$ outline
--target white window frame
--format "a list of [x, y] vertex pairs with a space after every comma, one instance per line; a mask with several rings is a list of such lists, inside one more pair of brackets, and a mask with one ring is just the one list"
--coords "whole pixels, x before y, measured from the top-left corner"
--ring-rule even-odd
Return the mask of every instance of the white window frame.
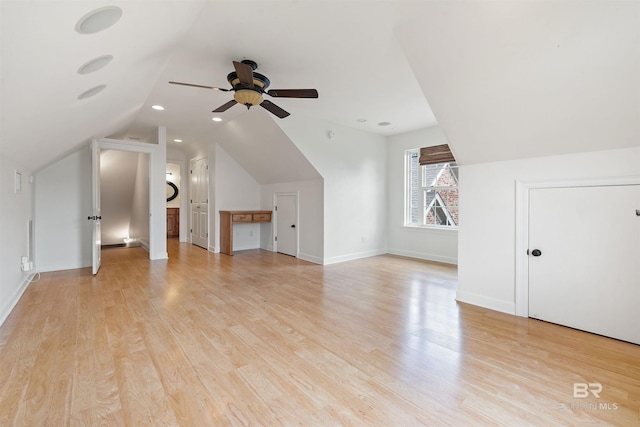
[[[432, 202], [427, 208], [425, 205], [425, 191], [427, 189], [436, 191], [436, 194], [439, 198], [438, 191], [459, 187], [426, 187], [422, 186], [422, 170], [421, 165], [418, 165], [418, 197], [418, 201], [421, 211], [419, 217], [419, 223], [411, 223], [411, 175], [410, 177], [412, 155], [420, 155], [420, 148], [411, 149], [405, 150], [405, 159], [404, 180], [405, 186], [404, 209], [404, 226], [412, 228], [430, 228], [444, 230], [457, 230], [459, 225], [446, 225], [428, 224], [424, 223], [426, 210], [434, 203]], [[445, 208], [445, 213], [449, 221], [454, 222], [449, 213]], [[444, 201], [440, 202], [444, 207]], [[442, 173], [441, 171], [438, 176]]]

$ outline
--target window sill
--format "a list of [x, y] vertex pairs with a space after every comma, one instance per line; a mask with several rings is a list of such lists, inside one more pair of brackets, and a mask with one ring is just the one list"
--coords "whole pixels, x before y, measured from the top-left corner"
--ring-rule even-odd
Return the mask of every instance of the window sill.
[[401, 226], [401, 228], [420, 230], [442, 231], [447, 232], [458, 231], [458, 227], [441, 226], [433, 225], [408, 225], [406, 224]]

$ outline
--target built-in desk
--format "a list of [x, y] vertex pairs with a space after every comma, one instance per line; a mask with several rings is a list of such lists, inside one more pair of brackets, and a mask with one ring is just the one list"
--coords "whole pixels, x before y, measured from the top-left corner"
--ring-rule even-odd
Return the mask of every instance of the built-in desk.
[[257, 211], [249, 210], [247, 211], [220, 211], [220, 252], [229, 255], [233, 255], [233, 224], [239, 224], [254, 223], [271, 222], [272, 211]]

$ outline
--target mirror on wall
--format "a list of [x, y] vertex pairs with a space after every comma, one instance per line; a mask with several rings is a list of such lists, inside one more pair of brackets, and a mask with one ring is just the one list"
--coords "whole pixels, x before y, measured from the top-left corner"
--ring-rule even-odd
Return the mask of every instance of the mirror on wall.
[[181, 181], [180, 170], [180, 164], [166, 163], [166, 197], [167, 207], [172, 207], [179, 208], [180, 206]]

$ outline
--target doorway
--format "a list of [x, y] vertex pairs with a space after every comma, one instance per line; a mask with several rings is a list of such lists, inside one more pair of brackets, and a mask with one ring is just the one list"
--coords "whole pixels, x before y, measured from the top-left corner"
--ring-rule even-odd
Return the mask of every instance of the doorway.
[[296, 257], [298, 256], [298, 198], [296, 193], [277, 193], [274, 195], [275, 219], [275, 240], [274, 245], [276, 252]]
[[[148, 195], [142, 202], [147, 206], [145, 210], [149, 222], [148, 226], [142, 228], [147, 234], [149, 260], [167, 259], [166, 244], [166, 204], [165, 199], [159, 195], [164, 193], [166, 156], [159, 157], [156, 144], [140, 143], [110, 139], [94, 140], [91, 146], [92, 169], [91, 171], [92, 189], [91, 193], [92, 213], [89, 218], [96, 218], [93, 222], [93, 232], [91, 246], [93, 254], [92, 259], [94, 274], [96, 273], [100, 263], [100, 221], [101, 217], [100, 194], [100, 151], [110, 149], [130, 152], [143, 153], [148, 156], [148, 160], [145, 164], [147, 169]], [[159, 132], [160, 138], [164, 129], [160, 127]]]
[[101, 149], [96, 148], [99, 159], [96, 163], [98, 184], [94, 188], [95, 201], [97, 208], [94, 221], [94, 263], [94, 275], [99, 268], [101, 257], [101, 252], [104, 248], [141, 246], [149, 252], [150, 226], [150, 181], [149, 177], [150, 165], [150, 157], [148, 153], [108, 149]]

